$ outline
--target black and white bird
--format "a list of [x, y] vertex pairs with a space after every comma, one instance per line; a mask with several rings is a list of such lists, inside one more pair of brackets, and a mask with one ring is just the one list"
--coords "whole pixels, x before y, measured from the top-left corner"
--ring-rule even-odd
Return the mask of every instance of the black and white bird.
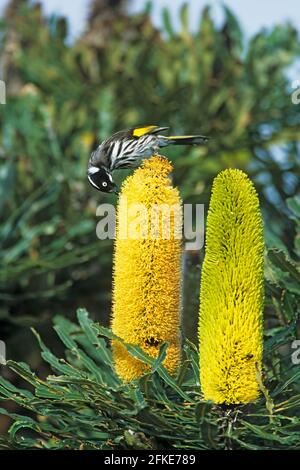
[[119, 169], [135, 168], [140, 164], [142, 160], [158, 153], [159, 149], [171, 145], [199, 145], [206, 142], [210, 139], [204, 135], [184, 136], [166, 136], [159, 134], [169, 129], [168, 127], [161, 127], [153, 125], [130, 128], [117, 132], [101, 143], [95, 151], [91, 155], [88, 165], [87, 173], [88, 179], [92, 186], [105, 193], [118, 192], [117, 187], [113, 180], [112, 175], [113, 171]]

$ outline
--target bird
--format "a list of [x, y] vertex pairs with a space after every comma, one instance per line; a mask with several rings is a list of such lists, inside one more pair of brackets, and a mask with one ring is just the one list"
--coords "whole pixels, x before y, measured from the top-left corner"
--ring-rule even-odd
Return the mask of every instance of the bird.
[[175, 136], [167, 136], [160, 134], [169, 130], [169, 127], [160, 127], [156, 125], [145, 125], [122, 130], [117, 132], [107, 139], [102, 142], [95, 151], [93, 151], [89, 159], [87, 171], [87, 176], [91, 185], [98, 190], [107, 193], [114, 193], [118, 194], [118, 188], [113, 179], [112, 175], [115, 170], [122, 169], [135, 168], [140, 165], [142, 160], [158, 153], [160, 149], [169, 145], [198, 145], [206, 143], [210, 138], [203, 135]]

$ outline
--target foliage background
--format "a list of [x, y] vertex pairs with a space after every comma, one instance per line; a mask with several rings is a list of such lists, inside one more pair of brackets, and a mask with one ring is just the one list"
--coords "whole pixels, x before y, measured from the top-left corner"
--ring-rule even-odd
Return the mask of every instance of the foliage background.
[[[233, 12], [224, 6], [225, 20], [220, 27], [215, 26], [208, 5], [202, 12], [197, 32], [190, 32], [186, 5], [181, 8], [181, 30], [174, 30], [168, 10], [163, 11], [164, 26], [161, 32], [153, 26], [148, 10], [143, 14], [131, 16], [126, 12], [126, 3], [121, 1], [95, 0], [91, 5], [87, 31], [73, 44], [68, 39], [68, 25], [65, 18], [44, 16], [41, 6], [25, 0], [12, 0], [1, 23], [1, 76], [7, 84], [7, 106], [0, 106], [0, 326], [1, 338], [7, 342], [8, 357], [27, 362], [42, 374], [46, 373], [29, 328], [34, 325], [57, 351], [62, 351], [52, 332], [51, 321], [56, 314], [72, 319], [77, 307], [87, 307], [93, 319], [108, 325], [110, 310], [112, 242], [96, 239], [96, 206], [102, 202], [115, 202], [115, 197], [102, 195], [91, 188], [86, 179], [86, 165], [89, 154], [99, 141], [116, 130], [138, 124], [153, 123], [170, 126], [173, 133], [198, 132], [212, 136], [209, 146], [189, 149], [172, 148], [165, 153], [174, 161], [174, 181], [180, 188], [184, 202], [208, 203], [212, 179], [222, 168], [235, 167], [245, 170], [253, 180], [259, 192], [265, 223], [265, 231], [269, 252], [267, 267], [266, 335], [270, 338], [288, 328], [289, 334], [274, 342], [280, 348], [278, 354], [288, 357], [290, 352], [287, 339], [296, 337], [300, 290], [299, 285], [299, 208], [300, 166], [299, 142], [300, 121], [299, 106], [292, 104], [289, 68], [300, 55], [299, 34], [291, 24], [283, 24], [259, 32], [247, 41]], [[185, 254], [185, 302], [183, 329], [186, 336], [193, 340], [197, 319], [201, 253]], [[7, 368], [2, 374], [10, 379], [17, 380]], [[124, 172], [116, 176], [121, 182]]]

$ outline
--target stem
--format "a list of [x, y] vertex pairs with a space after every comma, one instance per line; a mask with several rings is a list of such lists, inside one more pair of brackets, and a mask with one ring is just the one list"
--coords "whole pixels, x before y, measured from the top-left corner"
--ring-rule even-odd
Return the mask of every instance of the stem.
[[233, 441], [231, 437], [232, 433], [236, 426], [238, 421], [238, 416], [242, 411], [235, 405], [221, 405], [218, 409], [221, 422], [219, 429], [220, 429], [221, 438], [223, 438], [224, 444], [224, 450], [234, 450], [234, 445]]

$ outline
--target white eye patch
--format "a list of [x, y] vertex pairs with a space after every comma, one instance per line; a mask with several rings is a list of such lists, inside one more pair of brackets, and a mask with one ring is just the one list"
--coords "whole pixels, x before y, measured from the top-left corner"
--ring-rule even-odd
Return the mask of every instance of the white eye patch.
[[107, 187], [107, 182], [102, 182], [102, 186], [105, 187]]
[[94, 174], [98, 172], [99, 170], [99, 168], [92, 166], [89, 168], [88, 169], [88, 174]]

